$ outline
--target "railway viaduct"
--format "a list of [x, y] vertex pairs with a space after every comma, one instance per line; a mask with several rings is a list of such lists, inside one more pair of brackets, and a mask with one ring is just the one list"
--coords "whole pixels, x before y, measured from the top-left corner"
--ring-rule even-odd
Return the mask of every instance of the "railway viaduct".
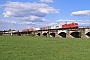
[[90, 28], [80, 28], [72, 29], [74, 28], [70, 29], [64, 29], [60, 28], [58, 29], [53, 29], [41, 30], [35, 31], [34, 30], [35, 36], [43, 36], [50, 37], [54, 37], [67, 38], [90, 38]]

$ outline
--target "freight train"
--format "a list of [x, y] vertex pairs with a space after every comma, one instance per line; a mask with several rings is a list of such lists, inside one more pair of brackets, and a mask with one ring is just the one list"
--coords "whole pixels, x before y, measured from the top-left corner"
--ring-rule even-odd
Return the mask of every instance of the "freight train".
[[22, 30], [22, 32], [33, 31], [41, 30], [54, 29], [60, 29], [58, 28], [67, 29], [74, 28], [78, 28], [78, 23], [72, 23], [68, 24], [64, 24], [60, 25], [50, 26], [38, 28], [34, 28], [26, 29]]

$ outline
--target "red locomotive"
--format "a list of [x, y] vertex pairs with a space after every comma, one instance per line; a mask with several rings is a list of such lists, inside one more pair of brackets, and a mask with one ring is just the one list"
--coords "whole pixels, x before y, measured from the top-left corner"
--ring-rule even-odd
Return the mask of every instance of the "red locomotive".
[[72, 23], [68, 24], [64, 24], [63, 23], [62, 28], [78, 28], [78, 23]]

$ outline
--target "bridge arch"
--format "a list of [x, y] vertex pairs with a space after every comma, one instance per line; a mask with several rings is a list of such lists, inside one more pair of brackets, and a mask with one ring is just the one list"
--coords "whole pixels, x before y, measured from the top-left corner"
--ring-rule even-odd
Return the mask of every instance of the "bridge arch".
[[43, 33], [43, 36], [47, 36], [47, 33]]
[[88, 35], [86, 36], [90, 37], [90, 32], [89, 32], [85, 34]]
[[37, 36], [40, 36], [40, 33], [37, 33]]
[[73, 33], [69, 34], [75, 38], [81, 38], [81, 33], [79, 32], [71, 32]]
[[57, 34], [64, 38], [66, 38], [66, 33], [64, 32], [60, 32], [62, 33]]
[[55, 33], [50, 33], [50, 37], [55, 37]]

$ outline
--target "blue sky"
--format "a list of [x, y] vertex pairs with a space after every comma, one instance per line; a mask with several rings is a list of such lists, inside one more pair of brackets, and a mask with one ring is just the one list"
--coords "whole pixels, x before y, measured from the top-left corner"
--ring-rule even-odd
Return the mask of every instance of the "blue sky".
[[90, 20], [89, 22], [90, 18], [89, 19], [90, 12], [89, 14], [90, 10], [90, 0], [1, 0], [0, 3], [0, 30], [4, 30], [13, 29], [20, 30], [29, 28], [33, 27], [37, 28], [35, 27], [43, 27], [49, 25], [47, 26], [59, 24], [64, 24], [65, 22], [69, 23], [76, 22], [80, 25], [78, 26], [90, 26]]

